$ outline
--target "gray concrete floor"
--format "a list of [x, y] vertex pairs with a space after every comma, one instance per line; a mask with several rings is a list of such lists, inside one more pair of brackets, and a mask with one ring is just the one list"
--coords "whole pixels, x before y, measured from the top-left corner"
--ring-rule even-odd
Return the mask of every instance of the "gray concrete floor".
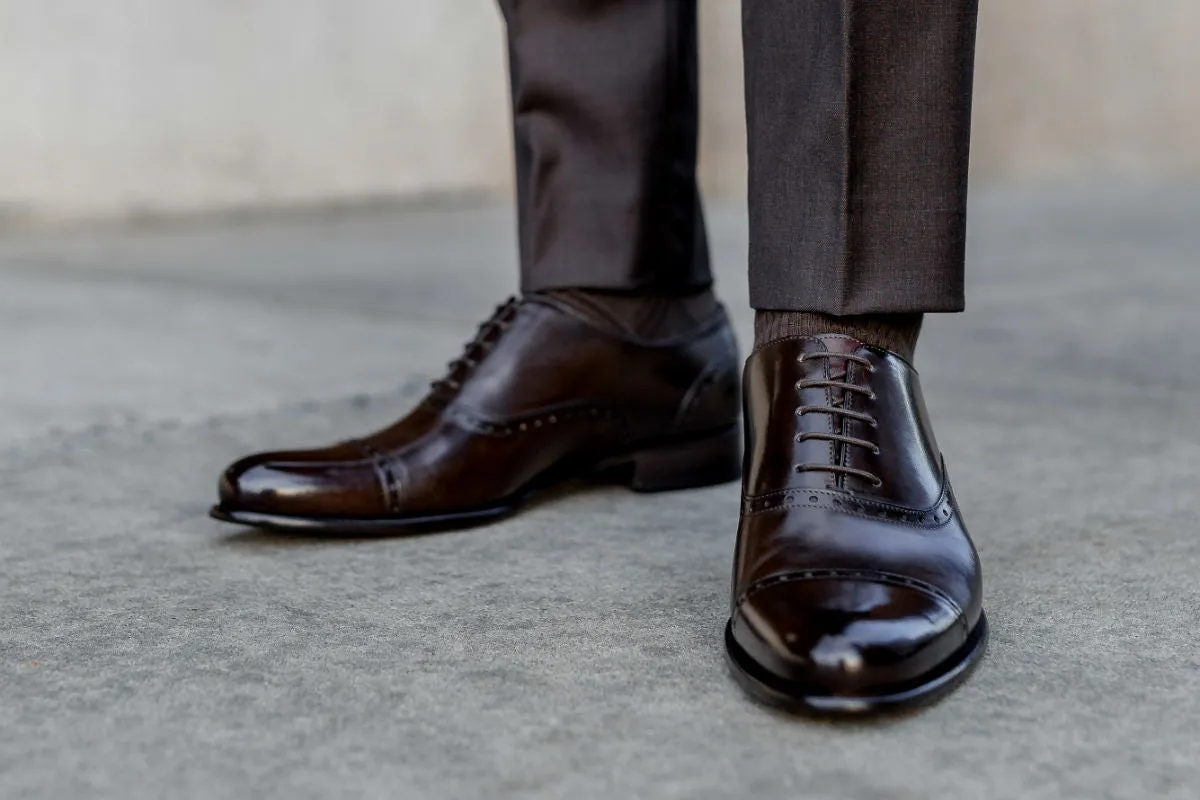
[[[968, 314], [930, 320], [917, 360], [959, 496], [983, 557], [993, 642], [986, 664], [958, 694], [924, 713], [874, 724], [839, 725], [785, 719], [747, 702], [724, 673], [720, 642], [737, 505], [736, 486], [645, 499], [614, 488], [561, 495], [489, 530], [382, 541], [300, 542], [231, 530], [205, 518], [220, 467], [250, 449], [327, 441], [398, 416], [514, 282], [512, 225], [506, 208], [375, 210], [320, 216], [182, 224], [141, 230], [12, 235], [0, 240], [0, 789], [2, 797], [813, 798], [1194, 798], [1200, 795], [1200, 535], [1200, 268], [1200, 190], [1099, 189], [979, 191], [973, 199]], [[744, 226], [737, 208], [711, 214], [722, 289], [745, 333]]]

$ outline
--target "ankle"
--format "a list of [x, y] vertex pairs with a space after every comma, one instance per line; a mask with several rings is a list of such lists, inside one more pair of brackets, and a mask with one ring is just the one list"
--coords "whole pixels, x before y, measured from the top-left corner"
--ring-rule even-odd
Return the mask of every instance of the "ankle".
[[567, 304], [598, 326], [620, 334], [651, 340], [669, 338], [690, 332], [712, 317], [719, 305], [711, 289], [686, 295], [639, 294], [580, 288], [563, 288], [537, 292]]
[[878, 314], [851, 316], [835, 316], [812, 312], [780, 311], [760, 311], [755, 315], [755, 346], [760, 347], [780, 339], [825, 334], [840, 334], [849, 336], [864, 343], [893, 352], [912, 361], [923, 320], [923, 314]]

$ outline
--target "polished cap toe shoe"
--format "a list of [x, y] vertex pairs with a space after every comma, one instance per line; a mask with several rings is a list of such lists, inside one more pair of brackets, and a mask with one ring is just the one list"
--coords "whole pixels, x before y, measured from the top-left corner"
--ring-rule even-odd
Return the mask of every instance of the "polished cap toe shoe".
[[721, 309], [686, 335], [648, 342], [599, 328], [565, 303], [537, 295], [503, 304], [418, 405], [399, 422], [372, 435], [321, 449], [257, 454], [236, 462], [219, 479], [220, 501], [211, 514], [220, 520], [302, 532], [368, 535], [475, 524], [506, 515], [539, 490], [576, 478], [624, 482], [639, 492], [684, 489], [735, 480], [741, 475], [737, 350], [727, 318]]
[[934, 700], [964, 679], [984, 653], [988, 629], [981, 605], [981, 576], [978, 558], [959, 513], [927, 416], [915, 370], [899, 356], [839, 334], [778, 340], [757, 350], [747, 362], [744, 377], [746, 452], [742, 510], [734, 568], [731, 618], [726, 630], [726, 645], [733, 674], [754, 697], [785, 708], [830, 713], [851, 713], [898, 709]]

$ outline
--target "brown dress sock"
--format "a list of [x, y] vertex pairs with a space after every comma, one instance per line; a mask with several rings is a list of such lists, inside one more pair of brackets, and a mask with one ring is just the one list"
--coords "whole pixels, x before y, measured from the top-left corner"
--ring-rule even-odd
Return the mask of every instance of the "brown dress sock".
[[833, 333], [847, 335], [866, 344], [891, 351], [911, 361], [923, 321], [923, 314], [876, 314], [857, 316], [832, 316], [818, 313], [785, 311], [759, 311], [755, 313], [755, 346], [759, 347], [780, 339]]
[[618, 333], [646, 340], [664, 339], [688, 333], [712, 317], [719, 305], [711, 289], [689, 295], [668, 296], [660, 295], [642, 295], [585, 289], [572, 288], [547, 290], [539, 293], [566, 303], [599, 326]]

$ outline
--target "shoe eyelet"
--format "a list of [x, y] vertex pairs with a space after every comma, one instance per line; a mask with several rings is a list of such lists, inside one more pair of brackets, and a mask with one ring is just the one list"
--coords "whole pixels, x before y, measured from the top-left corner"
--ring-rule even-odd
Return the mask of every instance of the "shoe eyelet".
[[879, 447], [875, 447], [874, 449], [873, 447], [873, 455], [878, 456], [881, 454], [881, 450]]

